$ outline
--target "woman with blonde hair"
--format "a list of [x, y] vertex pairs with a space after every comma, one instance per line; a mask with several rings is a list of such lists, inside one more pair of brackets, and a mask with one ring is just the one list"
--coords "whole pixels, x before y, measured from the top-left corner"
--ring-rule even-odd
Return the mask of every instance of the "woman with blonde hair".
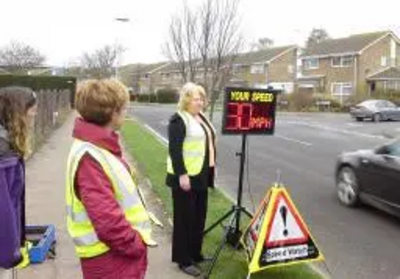
[[169, 147], [169, 155], [167, 163], [167, 173], [166, 184], [171, 187], [173, 200], [173, 228], [172, 261], [176, 263], [183, 272], [196, 277], [202, 273], [196, 264], [208, 259], [202, 253], [203, 234], [207, 213], [208, 187], [214, 187], [214, 177], [216, 161], [216, 133], [212, 124], [203, 113], [207, 98], [204, 88], [193, 83], [187, 83], [181, 88], [178, 110], [170, 119], [168, 127]]
[[12, 278], [13, 270], [14, 267], [21, 268], [29, 265], [29, 258], [26, 246], [25, 235], [25, 168], [24, 159], [30, 154], [29, 137], [30, 127], [36, 112], [37, 104], [36, 94], [32, 90], [22, 87], [6, 87], [0, 89], [0, 279]]

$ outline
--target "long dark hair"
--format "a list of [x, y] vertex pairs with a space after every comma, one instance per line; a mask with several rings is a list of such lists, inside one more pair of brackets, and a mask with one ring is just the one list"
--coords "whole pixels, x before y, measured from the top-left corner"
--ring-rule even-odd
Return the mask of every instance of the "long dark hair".
[[27, 111], [35, 105], [37, 104], [37, 98], [35, 93], [31, 89], [23, 87], [12, 86], [8, 87], [0, 88], [0, 124], [7, 130], [10, 143], [13, 150], [23, 157], [25, 157], [30, 152], [29, 139], [29, 125], [27, 119]]

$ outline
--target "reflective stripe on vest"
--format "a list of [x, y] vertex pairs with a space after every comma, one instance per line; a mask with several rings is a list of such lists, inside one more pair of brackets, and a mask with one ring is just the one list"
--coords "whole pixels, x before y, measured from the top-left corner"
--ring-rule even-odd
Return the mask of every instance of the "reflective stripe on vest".
[[113, 188], [116, 199], [123, 210], [127, 219], [135, 230], [141, 235], [144, 242], [150, 245], [155, 245], [151, 237], [151, 228], [149, 216], [143, 204], [131, 175], [124, 165], [111, 153], [92, 144], [78, 140], [75, 140], [72, 147], [68, 161], [67, 176], [67, 190], [66, 194], [67, 206], [67, 218], [68, 230], [73, 240], [78, 256], [83, 258], [96, 256], [106, 252], [110, 249], [98, 239], [92, 224], [82, 203], [77, 197], [75, 193], [74, 186], [75, 175], [80, 161], [84, 154], [89, 153], [101, 166], [110, 181]]
[[[178, 114], [182, 119], [185, 125], [186, 131], [186, 135], [183, 144], [183, 155], [185, 167], [188, 173], [188, 175], [193, 176], [199, 174], [203, 166], [204, 161], [205, 157], [206, 139], [206, 135], [203, 129], [196, 119], [192, 115], [188, 113], [183, 111], [179, 111]], [[170, 155], [167, 160], [167, 172], [173, 174], [174, 174], [172, 163]]]

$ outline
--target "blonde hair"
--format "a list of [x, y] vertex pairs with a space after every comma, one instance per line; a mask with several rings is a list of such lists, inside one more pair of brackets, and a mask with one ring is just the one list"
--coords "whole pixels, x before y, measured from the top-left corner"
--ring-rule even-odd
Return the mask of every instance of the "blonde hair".
[[182, 87], [180, 91], [180, 95], [178, 105], [178, 109], [181, 111], [187, 111], [189, 104], [192, 99], [194, 94], [199, 94], [203, 99], [205, 107], [207, 103], [207, 102], [205, 89], [201, 86], [194, 83], [188, 82], [190, 83], [187, 83]]
[[129, 103], [129, 94], [127, 89], [120, 81], [113, 79], [107, 79], [99, 80], [91, 79], [83, 82], [79, 84], [77, 92], [75, 105], [78, 112], [86, 121], [102, 126], [107, 125], [111, 121], [114, 112], [120, 112], [125, 105]]

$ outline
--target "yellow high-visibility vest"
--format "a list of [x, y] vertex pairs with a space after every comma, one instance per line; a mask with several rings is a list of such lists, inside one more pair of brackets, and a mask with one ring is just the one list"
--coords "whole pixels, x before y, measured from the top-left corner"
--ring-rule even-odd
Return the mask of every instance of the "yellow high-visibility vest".
[[150, 218], [138, 189], [133, 179], [131, 174], [120, 160], [110, 152], [88, 142], [75, 139], [70, 151], [67, 167], [66, 188], [67, 220], [67, 225], [68, 231], [74, 243], [77, 255], [82, 258], [91, 258], [105, 253], [111, 249], [105, 243], [101, 242], [98, 238], [84, 206], [76, 195], [74, 185], [76, 172], [81, 158], [87, 153], [93, 157], [101, 166], [111, 183], [115, 197], [125, 214], [126, 218], [132, 226], [141, 236], [144, 242], [151, 247], [157, 244], [151, 237], [151, 227]]
[[[183, 144], [183, 152], [184, 164], [189, 176], [194, 176], [200, 173], [205, 159], [206, 145], [206, 135], [203, 129], [200, 124], [190, 113], [183, 111], [178, 111], [178, 114], [182, 119], [185, 125], [186, 131], [186, 135]], [[172, 162], [170, 156], [168, 156], [167, 163], [167, 172], [171, 174], [175, 174], [174, 173]], [[213, 126], [209, 123], [211, 127]]]

